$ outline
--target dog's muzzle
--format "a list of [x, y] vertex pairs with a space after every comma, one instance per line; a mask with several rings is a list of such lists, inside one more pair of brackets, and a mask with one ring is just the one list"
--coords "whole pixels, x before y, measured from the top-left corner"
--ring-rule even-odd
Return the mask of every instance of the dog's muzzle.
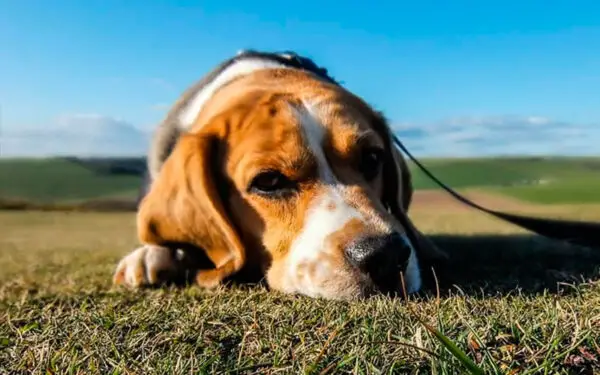
[[351, 265], [355, 267], [363, 273], [368, 275], [379, 288], [384, 289], [394, 289], [398, 287], [399, 277], [399, 272], [406, 269], [413, 247], [407, 235], [399, 233], [393, 233], [388, 235], [375, 236], [371, 236], [359, 239], [348, 245], [345, 251], [345, 255]]

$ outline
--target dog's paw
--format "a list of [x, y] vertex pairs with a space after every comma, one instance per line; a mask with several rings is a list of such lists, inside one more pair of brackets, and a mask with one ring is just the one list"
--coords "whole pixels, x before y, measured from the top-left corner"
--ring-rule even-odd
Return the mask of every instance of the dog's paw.
[[175, 280], [179, 272], [177, 256], [177, 251], [165, 247], [150, 245], [146, 245], [138, 248], [124, 257], [119, 263], [113, 277], [113, 284], [118, 285], [123, 285], [135, 288], [145, 286], [153, 286]]

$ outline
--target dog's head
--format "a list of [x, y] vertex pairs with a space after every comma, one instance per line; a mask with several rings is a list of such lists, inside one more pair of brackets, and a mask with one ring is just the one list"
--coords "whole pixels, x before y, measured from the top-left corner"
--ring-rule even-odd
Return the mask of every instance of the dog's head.
[[402, 288], [402, 276], [407, 292], [417, 291], [421, 285], [416, 242], [428, 246], [406, 215], [412, 192], [410, 174], [403, 158], [392, 144], [390, 130], [384, 118], [358, 97], [336, 85], [321, 81], [306, 72], [274, 69], [256, 72], [235, 80], [215, 94], [198, 115], [190, 132], [182, 135], [141, 205], [138, 215], [139, 236], [144, 243], [189, 243], [203, 249], [217, 268], [229, 263], [233, 274], [244, 266], [256, 266], [262, 270], [270, 287], [285, 292], [336, 299], [359, 297], [379, 292], [399, 292]]

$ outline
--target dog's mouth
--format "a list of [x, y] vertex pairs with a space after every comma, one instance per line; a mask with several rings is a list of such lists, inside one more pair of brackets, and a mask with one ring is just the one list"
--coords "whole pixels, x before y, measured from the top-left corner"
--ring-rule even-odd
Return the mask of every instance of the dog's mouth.
[[404, 296], [406, 289], [406, 280], [403, 280], [404, 271], [398, 267], [394, 267], [394, 270], [390, 270], [389, 272], [375, 276], [371, 276], [368, 284], [365, 289], [367, 297], [373, 295], [381, 294], [382, 295], [393, 297]]

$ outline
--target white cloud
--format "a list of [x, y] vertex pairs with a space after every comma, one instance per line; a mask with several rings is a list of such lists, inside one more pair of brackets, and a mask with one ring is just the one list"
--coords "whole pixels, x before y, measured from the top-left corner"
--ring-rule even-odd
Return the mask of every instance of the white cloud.
[[596, 147], [600, 140], [600, 124], [578, 124], [554, 120], [539, 116], [500, 116], [478, 117], [473, 116], [447, 119], [433, 123], [421, 124], [401, 124], [393, 127], [396, 133], [408, 149], [422, 156], [489, 156], [512, 155], [600, 155], [600, 148]]
[[[404, 123], [395, 125], [394, 129], [407, 148], [417, 156], [476, 156], [505, 155], [600, 155], [600, 124], [577, 124], [554, 120], [539, 116], [501, 116], [452, 118], [427, 124]], [[12, 128], [0, 135], [0, 156], [37, 156], [60, 155], [95, 156], [136, 156], [145, 155], [150, 139], [151, 133], [137, 128], [128, 122], [111, 117], [93, 114], [74, 114], [60, 117], [47, 126], [25, 129]]]
[[94, 114], [73, 114], [59, 117], [52, 123], [44, 127], [14, 129], [6, 131], [0, 135], [0, 156], [6, 157], [13, 156], [31, 156], [40, 157], [52, 155], [99, 156], [141, 156], [145, 155], [150, 137], [149, 133], [142, 131], [125, 121], [111, 117]]

